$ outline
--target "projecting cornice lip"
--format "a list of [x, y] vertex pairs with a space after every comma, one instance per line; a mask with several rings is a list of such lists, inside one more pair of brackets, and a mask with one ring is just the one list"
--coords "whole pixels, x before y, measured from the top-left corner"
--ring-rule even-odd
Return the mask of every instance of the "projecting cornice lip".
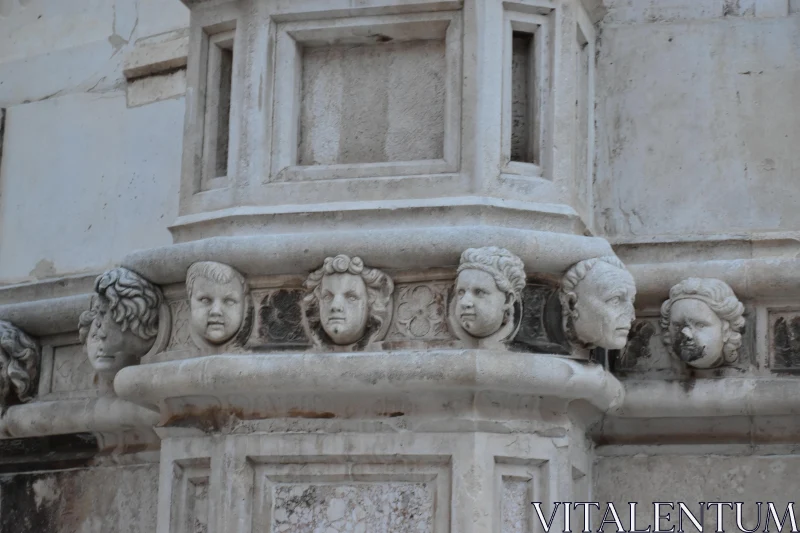
[[113, 396], [103, 396], [94, 398], [34, 402], [10, 407], [2, 418], [3, 431], [7, 437], [20, 438], [89, 432], [93, 433], [116, 434], [139, 430], [145, 433], [152, 432], [152, 427], [158, 423], [159, 415], [149, 409]]
[[709, 379], [690, 381], [630, 380], [624, 382], [625, 398], [619, 409], [612, 415], [627, 418], [640, 418], [766, 416], [795, 415], [800, 413], [800, 380], [793, 378], [770, 377], [734, 378], [729, 377], [722, 379]]
[[178, 399], [217, 399], [221, 408], [235, 410], [246, 405], [257, 412], [259, 400], [267, 396], [306, 394], [345, 396], [358, 401], [358, 395], [477, 392], [489, 391], [573, 400], [586, 400], [602, 411], [614, 410], [622, 402], [624, 393], [620, 382], [600, 366], [548, 355], [524, 354], [490, 350], [435, 350], [419, 351], [353, 353], [266, 353], [247, 355], [221, 355], [129, 367], [121, 371], [115, 378], [114, 387], [119, 396], [134, 402], [160, 406], [165, 419], [182, 415], [175, 408], [183, 404]]
[[122, 266], [135, 271], [155, 283], [166, 284], [184, 282], [186, 269], [194, 262], [204, 260], [223, 262], [248, 275], [302, 274], [317, 268], [327, 256], [345, 253], [360, 256], [365, 263], [381, 269], [420, 269], [457, 266], [461, 252], [468, 248], [491, 245], [506, 248], [520, 257], [526, 265], [526, 271], [561, 275], [570, 265], [584, 259], [614, 254], [605, 239], [568, 234], [482, 225], [469, 226], [349, 230], [210, 238], [131, 253], [122, 262]]

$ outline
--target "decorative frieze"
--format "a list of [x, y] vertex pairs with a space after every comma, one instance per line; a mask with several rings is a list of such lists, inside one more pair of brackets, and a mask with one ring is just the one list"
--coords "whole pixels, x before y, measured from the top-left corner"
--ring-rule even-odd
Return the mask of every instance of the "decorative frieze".
[[452, 284], [447, 282], [424, 282], [396, 286], [396, 301], [393, 324], [387, 336], [387, 340], [449, 340], [453, 337], [448, 330], [446, 318], [446, 304]]
[[783, 371], [795, 371], [800, 370], [800, 314], [795, 311], [778, 313], [772, 318], [771, 339], [771, 347], [772, 357], [771, 366], [774, 370]]
[[259, 318], [258, 335], [260, 343], [268, 345], [293, 346], [305, 347], [311, 344], [302, 325], [302, 309], [301, 302], [304, 295], [304, 291], [297, 289], [276, 289], [267, 291], [256, 299], [260, 302], [258, 314]]

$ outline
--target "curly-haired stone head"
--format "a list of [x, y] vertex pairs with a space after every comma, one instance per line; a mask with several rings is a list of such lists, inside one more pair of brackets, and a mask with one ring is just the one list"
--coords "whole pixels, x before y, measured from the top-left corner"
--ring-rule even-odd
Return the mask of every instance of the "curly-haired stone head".
[[115, 268], [100, 275], [95, 282], [95, 292], [89, 310], [82, 313], [79, 320], [79, 333], [81, 342], [85, 342], [88, 357], [94, 369], [100, 374], [114, 375], [122, 368], [138, 363], [140, 359], [154, 344], [159, 328], [159, 312], [164, 299], [160, 289], [136, 273], [124, 268]]
[[523, 262], [515, 255], [505, 249], [491, 246], [487, 247], [466, 249], [461, 255], [455, 287], [455, 304], [452, 308], [457, 324], [468, 334], [476, 338], [486, 338], [496, 333], [513, 319], [514, 303], [521, 301], [521, 293], [525, 286], [526, 280]]
[[364, 338], [369, 329], [369, 342], [379, 340], [384, 337], [389, 326], [392, 310], [392, 296], [394, 285], [390, 277], [378, 269], [366, 267], [360, 258], [341, 254], [334, 257], [326, 258], [322, 267], [310, 274], [305, 283], [308, 293], [304, 299], [304, 322], [309, 334], [317, 344], [324, 344], [315, 325], [319, 326], [333, 343], [339, 345], [348, 345], [353, 344]]
[[4, 408], [8, 405], [12, 390], [19, 401], [26, 402], [32, 399], [35, 393], [38, 376], [40, 360], [40, 352], [38, 344], [24, 332], [9, 322], [0, 320], [0, 382], [0, 407]]
[[669, 299], [662, 304], [661, 313], [662, 340], [669, 349], [688, 365], [697, 368], [710, 368], [718, 366], [725, 362], [734, 362], [738, 357], [738, 351], [742, 343], [741, 332], [745, 324], [743, 304], [738, 300], [730, 286], [721, 280], [708, 278], [689, 278], [672, 287], [669, 294]]
[[581, 261], [570, 267], [562, 278], [559, 295], [562, 307], [565, 330], [573, 341], [588, 348], [597, 346], [608, 349], [621, 349], [625, 346], [630, 329], [635, 316], [634, 303], [636, 292], [635, 281], [622, 262], [616, 256], [605, 256]]

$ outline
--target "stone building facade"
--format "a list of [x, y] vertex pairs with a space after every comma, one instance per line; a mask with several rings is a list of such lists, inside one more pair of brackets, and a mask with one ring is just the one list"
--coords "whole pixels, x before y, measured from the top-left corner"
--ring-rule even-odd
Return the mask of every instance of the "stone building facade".
[[[800, 244], [800, 0], [0, 0], [0, 529], [3, 533], [530, 532], [541, 530], [534, 501], [549, 515], [555, 502], [613, 502], [627, 528], [633, 501], [638, 526], [654, 525], [652, 502], [684, 502], [696, 515], [701, 502], [743, 502], [747, 528], [756, 523], [756, 502], [773, 502], [781, 514], [795, 497], [800, 456]], [[583, 530], [583, 510], [553, 514], [557, 530]], [[724, 529], [736, 529], [736, 512], [724, 510]], [[717, 528], [713, 509], [704, 527]]]

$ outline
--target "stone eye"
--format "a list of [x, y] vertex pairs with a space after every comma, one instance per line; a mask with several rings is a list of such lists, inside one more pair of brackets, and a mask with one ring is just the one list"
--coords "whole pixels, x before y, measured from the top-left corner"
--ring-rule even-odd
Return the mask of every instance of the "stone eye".
[[201, 303], [202, 303], [205, 305], [209, 305], [211, 302], [210, 298], [204, 296], [199, 299]]
[[229, 306], [233, 305], [237, 302], [234, 299], [230, 298], [226, 298], [225, 300], [225, 304]]

